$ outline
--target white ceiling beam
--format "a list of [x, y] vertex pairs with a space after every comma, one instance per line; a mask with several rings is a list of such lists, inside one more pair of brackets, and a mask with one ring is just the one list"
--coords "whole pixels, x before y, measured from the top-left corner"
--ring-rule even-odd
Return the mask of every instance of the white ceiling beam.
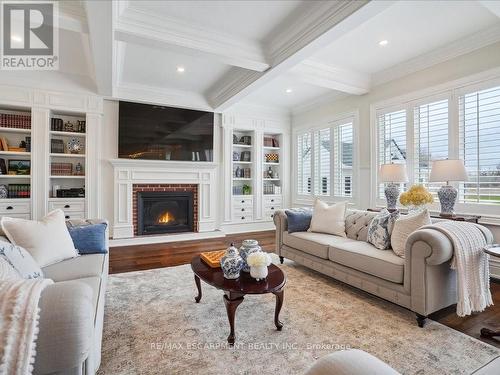
[[156, 48], [179, 49], [186, 53], [200, 55], [217, 60], [226, 64], [238, 67], [261, 72], [269, 68], [262, 49], [260, 45], [254, 41], [235, 37], [231, 35], [221, 33], [213, 30], [205, 29], [198, 25], [189, 25], [177, 19], [161, 16], [129, 7], [122, 11], [121, 16], [117, 17], [114, 38], [119, 41], [138, 44]]
[[112, 28], [113, 22], [113, 2], [101, 1], [91, 1], [89, 0], [84, 2], [85, 9], [87, 17], [89, 32], [90, 46], [92, 54], [92, 59], [94, 67], [94, 77], [98, 93], [104, 96], [112, 96], [113, 92], [113, 54], [114, 48]]
[[291, 74], [302, 82], [329, 89], [343, 92], [348, 94], [359, 95], [366, 94], [370, 88], [370, 75], [339, 67], [328, 65], [312, 60], [306, 60], [291, 70]]
[[212, 87], [207, 93], [210, 102], [217, 111], [224, 111], [248, 95], [280, 75], [290, 70], [294, 67], [315, 54], [338, 38], [347, 33], [381, 12], [394, 3], [394, 1], [366, 1], [361, 1], [312, 2], [309, 12], [287, 27], [272, 41], [268, 44], [267, 51], [272, 66], [265, 73], [247, 72], [240, 72], [229, 75]]

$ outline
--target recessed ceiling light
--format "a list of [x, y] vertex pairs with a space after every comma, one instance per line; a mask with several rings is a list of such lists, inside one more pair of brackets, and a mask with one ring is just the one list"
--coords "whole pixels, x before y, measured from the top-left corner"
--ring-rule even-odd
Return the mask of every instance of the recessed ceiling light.
[[389, 41], [388, 43], [388, 40], [383, 40], [379, 42], [380, 47], [381, 46], [384, 46], [388, 45]]
[[12, 41], [17, 42], [22, 42], [23, 40], [23, 38], [17, 35], [12, 35], [11, 38]]
[[180, 73], [181, 73], [185, 72], [185, 68], [182, 66], [178, 66], [177, 68], [177, 72]]
[[291, 93], [294, 91], [290, 88], [288, 88], [288, 90], [287, 88], [285, 92], [287, 93]]

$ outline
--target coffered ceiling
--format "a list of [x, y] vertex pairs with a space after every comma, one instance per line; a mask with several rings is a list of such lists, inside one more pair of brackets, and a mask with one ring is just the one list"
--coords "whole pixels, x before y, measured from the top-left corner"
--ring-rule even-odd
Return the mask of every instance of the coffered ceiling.
[[273, 1], [155, 1], [121, 0], [117, 1], [60, 1], [60, 72], [29, 72], [0, 72], [0, 82], [37, 78], [49, 82], [68, 82], [108, 97], [199, 109], [223, 111], [238, 103], [275, 107], [286, 111], [325, 99], [332, 100], [348, 95], [363, 95], [377, 85], [470, 51], [500, 41], [500, 1], [332, 1], [281, 0]]

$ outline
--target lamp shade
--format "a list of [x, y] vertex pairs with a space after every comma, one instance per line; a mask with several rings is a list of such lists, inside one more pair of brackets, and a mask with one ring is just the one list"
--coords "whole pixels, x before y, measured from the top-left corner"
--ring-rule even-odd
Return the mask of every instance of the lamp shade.
[[380, 178], [380, 182], [389, 183], [401, 183], [408, 182], [408, 178], [406, 170], [406, 164], [385, 164], [381, 165], [379, 173]]
[[433, 162], [431, 171], [429, 179], [429, 182], [438, 182], [461, 181], [467, 181], [468, 179], [467, 172], [464, 165], [463, 161], [459, 159], [447, 159], [443, 160], [437, 160]]

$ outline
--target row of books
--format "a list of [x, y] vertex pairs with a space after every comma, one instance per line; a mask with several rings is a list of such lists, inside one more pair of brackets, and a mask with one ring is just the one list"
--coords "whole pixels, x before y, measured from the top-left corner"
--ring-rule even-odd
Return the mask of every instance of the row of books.
[[20, 129], [31, 129], [31, 116], [29, 115], [4, 114], [3, 112], [0, 116], [0, 127]]
[[264, 137], [264, 147], [279, 147], [279, 143], [278, 139], [277, 139], [273, 137]]
[[8, 198], [30, 198], [30, 184], [10, 184], [7, 186], [8, 194]]
[[51, 164], [51, 175], [56, 176], [69, 176], [73, 174], [73, 163], [54, 162], [52, 163]]
[[281, 194], [281, 187], [273, 184], [267, 183], [265, 183], [263, 187], [263, 193], [267, 195], [267, 194], [272, 195], [277, 195]]

